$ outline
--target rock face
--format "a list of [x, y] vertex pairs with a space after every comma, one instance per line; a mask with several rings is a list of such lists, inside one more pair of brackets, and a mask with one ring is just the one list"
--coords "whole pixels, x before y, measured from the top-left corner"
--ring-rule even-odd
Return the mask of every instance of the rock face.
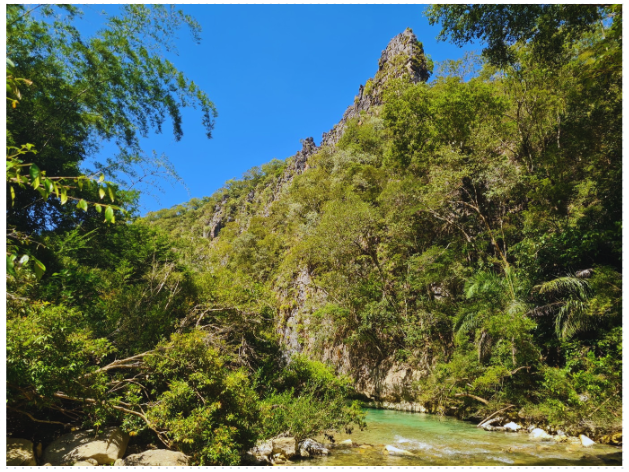
[[33, 443], [31, 441], [24, 439], [7, 438], [6, 449], [6, 466], [35, 466], [37, 465], [34, 453]]
[[130, 455], [123, 460], [123, 466], [188, 466], [188, 457], [183, 453], [174, 451], [158, 449], [159, 450], [150, 450], [142, 453]]
[[[425, 369], [397, 362], [393, 359], [369, 358], [370, 353], [355, 352], [339, 340], [331, 341], [331, 337], [308, 329], [311, 313], [327, 302], [327, 295], [312, 286], [309, 273], [305, 269], [295, 275], [293, 280], [296, 290], [290, 289], [290, 293], [278, 294], [287, 307], [282, 312], [277, 326], [286, 359], [296, 352], [306, 352], [309, 356], [332, 364], [340, 374], [351, 375], [354, 379], [358, 393], [373, 401], [398, 402], [413, 398], [410, 386], [423, 375]], [[335, 145], [343, 134], [347, 121], [364, 113], [372, 115], [378, 112], [374, 108], [383, 104], [383, 92], [386, 82], [393, 79], [404, 78], [413, 83], [426, 81], [430, 75], [428, 63], [422, 45], [411, 30], [407, 29], [393, 38], [382, 53], [375, 76], [359, 87], [359, 91], [352, 105], [348, 107], [340, 121], [327, 133], [323, 134], [321, 147]], [[246, 202], [261, 204], [255, 216], [269, 217], [274, 204], [293, 182], [294, 178], [309, 169], [311, 158], [319, 149], [311, 136], [302, 141], [302, 149], [287, 160], [285, 170], [264, 189], [251, 192], [246, 196]], [[204, 221], [203, 238], [216, 239], [227, 223], [237, 221], [246, 227], [247, 212], [246, 204], [240, 206], [225, 195], [222, 200], [217, 203]], [[435, 298], [448, 296], [441, 287], [435, 287]], [[420, 365], [430, 365], [431, 359], [422, 360]], [[320, 342], [325, 337], [325, 346]]]
[[121, 431], [118, 427], [106, 429], [103, 434], [96, 436], [94, 431], [82, 431], [74, 433], [70, 433], [62, 436], [47, 447], [44, 453], [44, 462], [49, 462], [54, 465], [71, 465], [76, 462], [87, 459], [94, 459], [100, 464], [111, 464], [124, 455], [129, 440], [129, 436]]

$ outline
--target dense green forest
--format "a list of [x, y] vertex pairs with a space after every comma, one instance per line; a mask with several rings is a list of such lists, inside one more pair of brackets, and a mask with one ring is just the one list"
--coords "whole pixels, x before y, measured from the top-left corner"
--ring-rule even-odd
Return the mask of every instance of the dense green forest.
[[[485, 48], [481, 55], [433, 64], [410, 30], [398, 36], [403, 52], [382, 62], [338, 127], [317, 147], [309, 140], [295, 157], [255, 167], [211, 196], [139, 217], [136, 207], [139, 195], [123, 185], [144, 163], [172, 173], [170, 164], [142, 152], [140, 138], [170, 122], [175, 137], [182, 136], [180, 108], [198, 106], [210, 137], [216, 113], [213, 102], [155, 49], [168, 46], [180, 27], [198, 31], [195, 20], [167, 7], [126, 6], [99, 35], [87, 41], [73, 26], [75, 8], [43, 6], [35, 17], [24, 5], [7, 6], [7, 384], [7, 427], [17, 432], [37, 428], [43, 441], [69, 429], [117, 424], [139, 440], [186, 452], [195, 464], [240, 464], [242, 452], [259, 440], [287, 433], [299, 439], [365, 426], [358, 400], [379, 400], [359, 387], [358, 369], [396, 363], [418, 373], [394, 399], [422, 403], [429, 411], [479, 420], [501, 409], [526, 423], [551, 425], [575, 433], [586, 431], [599, 438], [622, 428], [622, 11], [620, 6], [558, 5], [434, 5], [426, 11], [430, 22], [443, 26], [442, 38], [459, 44], [478, 39]], [[119, 155], [87, 172], [83, 166], [104, 138], [119, 145]]]

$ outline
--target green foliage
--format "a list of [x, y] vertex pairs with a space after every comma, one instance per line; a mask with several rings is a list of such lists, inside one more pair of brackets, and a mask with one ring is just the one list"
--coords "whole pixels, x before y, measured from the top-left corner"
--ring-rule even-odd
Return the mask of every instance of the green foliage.
[[569, 43], [576, 40], [586, 32], [591, 31], [597, 27], [597, 23], [611, 10], [611, 6], [593, 5], [564, 5], [550, 4], [528, 5], [491, 5], [469, 4], [449, 5], [437, 4], [431, 6], [426, 13], [431, 25], [441, 23], [443, 29], [438, 37], [443, 40], [450, 39], [459, 46], [468, 42], [479, 39], [487, 44], [483, 52], [495, 65], [507, 65], [514, 60], [511, 46], [518, 42], [529, 42], [532, 49], [541, 60], [554, 61], [562, 54]]

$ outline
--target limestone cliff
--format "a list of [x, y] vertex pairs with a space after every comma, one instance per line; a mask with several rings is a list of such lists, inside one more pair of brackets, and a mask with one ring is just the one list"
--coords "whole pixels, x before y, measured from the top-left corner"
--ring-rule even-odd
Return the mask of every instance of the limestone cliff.
[[[412, 383], [422, 375], [421, 367], [404, 364], [384, 355], [374, 356], [359, 352], [344, 344], [342, 340], [324, 334], [325, 328], [320, 325], [313, 326], [312, 313], [326, 303], [327, 294], [312, 285], [313, 275], [304, 267], [294, 274], [290, 288], [277, 289], [277, 297], [282, 307], [277, 322], [277, 328], [287, 358], [294, 353], [301, 352], [334, 365], [338, 372], [353, 377], [358, 392], [375, 401], [398, 401], [406, 398]], [[211, 214], [205, 223], [204, 237], [215, 239], [226, 224], [232, 221], [238, 222], [242, 232], [247, 226], [246, 219], [248, 203], [256, 202], [257, 216], [268, 217], [271, 213], [274, 205], [290, 187], [295, 177], [307, 171], [310, 167], [309, 159], [325, 146], [334, 147], [342, 136], [347, 122], [363, 114], [373, 114], [383, 102], [383, 92], [388, 81], [401, 78], [416, 83], [428, 80], [429, 66], [421, 44], [411, 30], [407, 29], [393, 38], [381, 55], [376, 74], [359, 88], [358, 94], [341, 119], [329, 132], [323, 134], [321, 146], [317, 147], [312, 137], [302, 140], [302, 149], [286, 160], [285, 166], [279, 175], [267, 183], [265, 188], [252, 188], [241, 193], [238, 202], [231, 200], [226, 194], [216, 201]]]

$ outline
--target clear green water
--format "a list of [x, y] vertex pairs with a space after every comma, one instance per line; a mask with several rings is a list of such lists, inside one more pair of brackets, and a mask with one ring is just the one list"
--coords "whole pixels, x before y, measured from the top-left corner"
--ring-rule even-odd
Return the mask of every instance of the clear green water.
[[[622, 465], [622, 454], [619, 448], [599, 444], [588, 448], [565, 443], [530, 441], [527, 433], [486, 432], [472, 424], [451, 418], [443, 418], [433, 415], [369, 409], [367, 413], [368, 428], [363, 431], [355, 431], [350, 435], [336, 436], [336, 444], [344, 439], [351, 438], [355, 444], [372, 446], [343, 449], [335, 448], [328, 457], [299, 462], [294, 465], [325, 466], [396, 466], [449, 465], [528, 466], [537, 465], [590, 466]], [[384, 445], [389, 445], [412, 452], [415, 457], [402, 457], [383, 454]]]

